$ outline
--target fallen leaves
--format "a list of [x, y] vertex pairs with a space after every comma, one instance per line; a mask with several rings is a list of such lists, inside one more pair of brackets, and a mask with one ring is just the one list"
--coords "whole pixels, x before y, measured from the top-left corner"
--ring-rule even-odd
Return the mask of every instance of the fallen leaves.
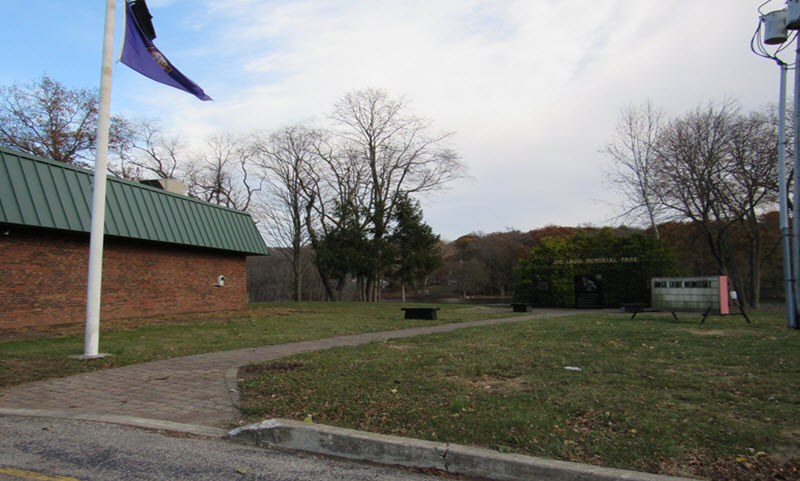
[[742, 455], [734, 457], [709, 460], [699, 456], [688, 464], [693, 465], [693, 474], [711, 481], [763, 481], [774, 480], [795, 481], [800, 480], [800, 458], [794, 458], [780, 462], [762, 451], [751, 455]]

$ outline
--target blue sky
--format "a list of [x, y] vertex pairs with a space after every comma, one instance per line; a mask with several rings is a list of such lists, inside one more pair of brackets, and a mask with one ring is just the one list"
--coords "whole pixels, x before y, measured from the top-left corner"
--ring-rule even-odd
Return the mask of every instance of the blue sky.
[[[201, 102], [191, 96], [149, 80], [115, 63], [111, 110], [131, 117], [157, 119], [175, 133], [195, 142], [210, 133], [277, 129], [299, 121], [324, 120], [336, 100], [349, 91], [370, 86], [409, 98], [413, 112], [432, 119], [438, 129], [456, 132], [455, 145], [473, 177], [453, 185], [447, 192], [424, 200], [426, 220], [447, 240], [473, 231], [526, 230], [547, 225], [603, 224], [615, 214], [616, 195], [603, 184], [601, 170], [607, 160], [599, 151], [611, 137], [621, 107], [648, 101], [676, 115], [712, 99], [736, 98], [747, 108], [758, 108], [777, 99], [778, 71], [774, 64], [750, 53], [749, 42], [757, 23], [757, 8], [763, 1], [602, 0], [577, 2], [558, 0], [214, 0], [148, 0], [158, 37], [154, 42], [182, 72], [204, 88], [216, 102]], [[73, 88], [98, 88], [105, 1], [5, 1], [1, 84], [30, 83], [45, 73]], [[117, 0], [116, 57], [122, 32], [122, 0]]]

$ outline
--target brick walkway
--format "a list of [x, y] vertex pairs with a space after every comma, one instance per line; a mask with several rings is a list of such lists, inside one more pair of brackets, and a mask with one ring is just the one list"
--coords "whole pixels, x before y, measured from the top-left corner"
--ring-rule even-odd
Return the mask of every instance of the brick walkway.
[[32, 383], [0, 390], [0, 408], [50, 410], [63, 411], [74, 414], [111, 414], [182, 423], [227, 428], [237, 421], [236, 369], [249, 363], [280, 358], [304, 352], [328, 349], [333, 347], [362, 345], [372, 341], [450, 331], [467, 327], [514, 322], [544, 317], [555, 317], [576, 313], [571, 310], [537, 310], [529, 315], [504, 319], [488, 320], [336, 337], [327, 339], [204, 354], [165, 360]]

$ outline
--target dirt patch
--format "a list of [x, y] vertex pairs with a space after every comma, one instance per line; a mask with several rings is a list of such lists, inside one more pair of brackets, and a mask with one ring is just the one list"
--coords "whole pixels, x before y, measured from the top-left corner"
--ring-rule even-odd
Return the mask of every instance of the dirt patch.
[[458, 379], [462, 382], [466, 382], [469, 387], [487, 392], [495, 392], [508, 393], [525, 391], [530, 389], [528, 381], [524, 377], [508, 378], [486, 376], [482, 378], [469, 380], [465, 379]]
[[239, 369], [239, 378], [245, 378], [255, 376], [268, 372], [294, 371], [305, 367], [304, 363], [288, 362], [273, 362], [275, 363], [257, 364], [253, 364], [245, 366]]
[[689, 329], [685, 329], [687, 332], [698, 335], [713, 336], [724, 336], [728, 335], [728, 331], [716, 330], [711, 330]]

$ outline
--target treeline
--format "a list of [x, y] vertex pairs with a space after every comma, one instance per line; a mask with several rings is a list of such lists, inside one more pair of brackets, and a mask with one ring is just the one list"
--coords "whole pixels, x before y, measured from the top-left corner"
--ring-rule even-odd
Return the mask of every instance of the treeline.
[[[622, 246], [614, 255], [619, 259], [637, 257], [637, 263], [627, 264], [626, 281], [612, 288], [621, 299], [620, 289], [638, 296], [645, 295], [649, 273], [660, 275], [701, 276], [721, 275], [716, 260], [703, 235], [703, 228], [691, 222], [668, 222], [658, 225], [660, 239], [655, 238], [653, 228], [609, 227], [581, 227], [549, 226], [525, 232], [514, 230], [486, 234], [478, 232], [465, 235], [453, 241], [440, 243], [441, 267], [409, 284], [409, 298], [418, 300], [462, 297], [510, 297], [514, 295], [528, 295], [520, 292], [521, 273], [523, 265], [531, 262], [534, 250], [545, 245], [563, 244], [594, 245], [600, 251], [603, 245]], [[753, 299], [777, 300], [783, 297], [782, 256], [779, 245], [780, 237], [777, 211], [759, 216], [758, 223], [762, 241], [759, 295]], [[290, 265], [276, 255], [270, 258], [251, 259], [248, 277], [250, 297], [255, 302], [292, 300]], [[324, 288], [312, 268], [311, 250], [307, 249], [304, 287], [302, 298], [306, 300], [325, 300]], [[750, 254], [749, 233], [735, 228], [731, 234], [735, 256], [744, 266]], [[381, 299], [400, 299], [400, 283], [387, 274], [381, 281]], [[357, 281], [349, 280], [342, 293], [342, 299], [355, 300], [359, 298]], [[641, 264], [642, 257], [653, 249], [656, 240], [658, 249], [648, 264]], [[596, 270], [584, 265], [580, 274], [598, 273], [603, 268], [598, 264]], [[562, 299], [552, 299], [553, 303], [570, 302], [562, 294]], [[749, 280], [750, 270], [741, 273]], [[616, 245], [614, 239], [623, 239]]]
[[[511, 231], [487, 234], [474, 232], [444, 246], [445, 257], [443, 267], [431, 277], [434, 284], [451, 286], [461, 296], [510, 296], [519, 280], [520, 265], [525, 261], [530, 261], [532, 251], [546, 240], [559, 239], [594, 238], [598, 249], [604, 235], [622, 238], [637, 236], [656, 239], [653, 228], [644, 229], [627, 227], [576, 227], [549, 226], [525, 232]], [[780, 250], [780, 234], [778, 212], [770, 212], [757, 217], [757, 226], [761, 242], [759, 269], [753, 271], [747, 268], [752, 255], [751, 232], [742, 226], [734, 225], [730, 227], [729, 237], [733, 260], [743, 266], [741, 272], [743, 289], [758, 285], [758, 291], [745, 291], [742, 297], [753, 300], [751, 307], [758, 308], [762, 298], [770, 300], [783, 298], [782, 254]], [[661, 243], [674, 260], [674, 267], [658, 275], [702, 276], [722, 275], [716, 256], [709, 246], [704, 227], [693, 221], [682, 222], [673, 221], [657, 224]], [[646, 251], [643, 247], [637, 250], [616, 253], [617, 258], [641, 256]], [[640, 289], [643, 283], [637, 276], [631, 279], [630, 290]], [[585, 274], [592, 274], [591, 269], [585, 268]], [[758, 276], [754, 283], [750, 278], [754, 275]]]

